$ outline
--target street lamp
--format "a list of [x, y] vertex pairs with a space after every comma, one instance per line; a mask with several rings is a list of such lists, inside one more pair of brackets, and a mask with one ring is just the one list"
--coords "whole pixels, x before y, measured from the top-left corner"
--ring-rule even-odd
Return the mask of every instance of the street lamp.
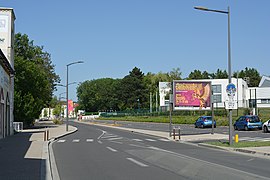
[[73, 62], [66, 65], [67, 67], [67, 72], [66, 87], [66, 107], [67, 105], [66, 113], [67, 117], [66, 118], [66, 131], [68, 131], [68, 122], [69, 118], [68, 111], [68, 84], [69, 86], [68, 79], [68, 67], [75, 64], [84, 63], [83, 61], [75, 61], [77, 62]]
[[[228, 77], [229, 85], [231, 82], [231, 55], [230, 38], [230, 9], [228, 5], [227, 11], [219, 10], [209, 9], [204, 7], [200, 7], [196, 6], [198, 7], [193, 7], [198, 10], [214, 12], [226, 14], [228, 15]], [[229, 144], [232, 145], [233, 143], [233, 136], [232, 119], [232, 109], [229, 109]]]

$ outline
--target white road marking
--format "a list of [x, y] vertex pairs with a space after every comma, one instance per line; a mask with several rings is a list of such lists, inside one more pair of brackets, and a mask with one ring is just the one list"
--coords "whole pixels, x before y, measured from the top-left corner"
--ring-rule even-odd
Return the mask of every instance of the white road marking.
[[78, 143], [80, 140], [78, 139], [74, 139], [72, 142]]
[[142, 142], [144, 140], [138, 139], [132, 139], [133, 141]]
[[169, 142], [171, 140], [167, 139], [158, 139], [161, 141]]
[[67, 140], [58, 140], [59, 143], [63, 143]]
[[114, 138], [106, 139], [110, 141], [123, 139], [123, 137], [116, 137]]
[[154, 142], [158, 140], [150, 139], [144, 139], [147, 141]]
[[117, 152], [118, 151], [110, 147], [105, 147], [108, 149], [113, 152]]
[[100, 144], [102, 144], [102, 142], [100, 141], [97, 142]]
[[100, 138], [104, 139], [111, 138], [115, 138], [119, 136], [115, 135], [107, 135], [109, 136], [106, 135]]
[[86, 142], [93, 142], [95, 140], [91, 139], [86, 139]]
[[148, 167], [148, 165], [147, 165], [132, 158], [128, 158], [126, 159], [142, 167]]

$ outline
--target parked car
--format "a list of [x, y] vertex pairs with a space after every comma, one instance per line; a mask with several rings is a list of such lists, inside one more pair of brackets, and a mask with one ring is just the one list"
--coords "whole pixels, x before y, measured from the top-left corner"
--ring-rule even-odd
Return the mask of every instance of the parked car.
[[270, 132], [270, 120], [266, 121], [263, 125], [263, 132], [265, 133]]
[[[198, 118], [195, 123], [195, 128], [200, 127], [202, 128], [207, 127], [212, 127], [212, 116], [202, 116]], [[214, 119], [214, 128], [216, 128], [216, 122]]]
[[234, 128], [235, 130], [239, 130], [243, 129], [247, 131], [247, 130], [254, 129], [260, 129], [261, 131], [262, 127], [262, 123], [258, 116], [256, 115], [244, 115], [246, 116], [242, 116], [238, 118], [234, 124]]

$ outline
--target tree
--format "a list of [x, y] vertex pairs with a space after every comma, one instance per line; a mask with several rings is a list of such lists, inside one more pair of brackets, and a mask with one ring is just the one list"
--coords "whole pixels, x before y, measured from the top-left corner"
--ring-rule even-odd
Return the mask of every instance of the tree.
[[125, 76], [120, 82], [120, 85], [117, 90], [118, 94], [118, 96], [120, 99], [122, 104], [120, 108], [123, 110], [124, 109], [137, 109], [138, 107], [138, 103], [139, 101], [141, 108], [145, 108], [149, 106], [149, 102], [148, 95], [149, 91], [147, 89], [144, 79], [144, 75], [139, 68], [135, 67], [132, 71], [129, 72], [129, 75]]
[[213, 73], [209, 75], [212, 79], [227, 79], [228, 78], [228, 74], [226, 70], [222, 71], [224, 70], [219, 69], [218, 68], [216, 73]]
[[[249, 78], [249, 82], [248, 86], [251, 87], [258, 87], [261, 79], [261, 77], [258, 71], [254, 68], [248, 68], [246, 67], [245, 69], [240, 71], [238, 74], [238, 78], [243, 78], [247, 77]], [[237, 78], [237, 72], [234, 72], [234, 77]]]
[[77, 89], [77, 93], [79, 105], [79, 109], [83, 109], [89, 112], [103, 111], [110, 110], [118, 110], [118, 100], [116, 97], [116, 90], [117, 82], [120, 81], [116, 79], [116, 80], [109, 78], [104, 78], [95, 80], [87, 81], [86, 81], [80, 84]]
[[19, 33], [15, 35], [15, 44], [14, 48], [15, 52], [14, 64], [16, 72], [14, 80], [14, 113], [15, 121], [23, 121], [26, 126], [33, 124], [34, 119], [39, 117], [41, 111], [44, 107], [48, 106], [52, 98], [52, 95], [55, 88], [55, 84], [59, 82], [60, 78], [54, 71], [54, 67], [50, 58], [50, 54], [43, 51], [43, 47], [35, 46], [32, 41], [30, 41], [27, 35], [22, 35]]

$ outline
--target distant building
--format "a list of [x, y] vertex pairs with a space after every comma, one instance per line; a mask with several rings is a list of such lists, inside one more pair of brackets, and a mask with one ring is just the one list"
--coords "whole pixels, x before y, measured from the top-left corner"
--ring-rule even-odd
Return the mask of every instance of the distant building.
[[263, 76], [259, 84], [259, 87], [253, 87], [249, 88], [248, 92], [249, 104], [251, 108], [256, 108], [254, 107], [263, 108], [269, 108], [270, 106], [270, 78], [265, 76]]

